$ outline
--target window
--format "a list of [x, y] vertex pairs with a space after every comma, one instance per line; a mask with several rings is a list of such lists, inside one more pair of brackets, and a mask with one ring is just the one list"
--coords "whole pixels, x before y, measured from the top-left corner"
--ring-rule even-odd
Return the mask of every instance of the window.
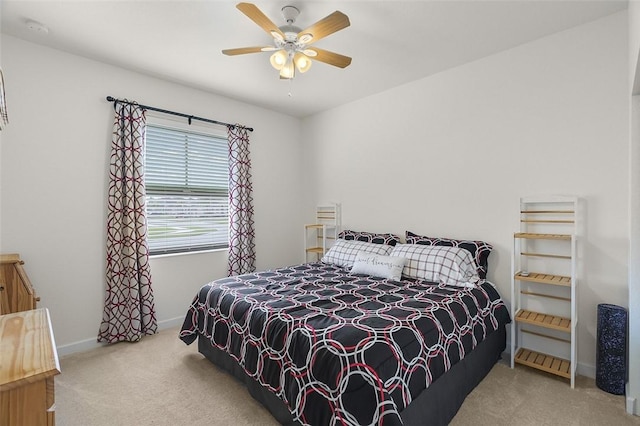
[[228, 247], [228, 145], [226, 137], [154, 124], [148, 124], [146, 130], [145, 175], [148, 230], [148, 241], [151, 254], [173, 253], [205, 250]]

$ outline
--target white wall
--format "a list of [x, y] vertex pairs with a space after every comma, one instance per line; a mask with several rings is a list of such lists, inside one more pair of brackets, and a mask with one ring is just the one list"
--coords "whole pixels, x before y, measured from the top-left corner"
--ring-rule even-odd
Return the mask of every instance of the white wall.
[[427, 235], [486, 240], [493, 245], [489, 276], [507, 300], [510, 295], [510, 262], [513, 232], [519, 228], [519, 196], [572, 193], [586, 200], [586, 231], [582, 244], [583, 275], [579, 287], [579, 373], [594, 375], [596, 323], [596, 304], [604, 302], [627, 306], [628, 206], [628, 144], [627, 15], [623, 12], [328, 111], [304, 120], [303, 131], [309, 136], [305, 149], [316, 200], [339, 200], [342, 204], [344, 228], [404, 234], [405, 229]]
[[640, 212], [640, 69], [638, 62], [640, 55], [640, 2], [630, 1], [628, 6], [629, 24], [629, 77], [630, 87], [633, 87], [631, 107], [630, 156], [630, 245], [629, 268], [629, 361], [629, 383], [626, 391], [627, 403], [627, 411], [640, 416], [640, 407], [638, 403], [640, 399], [640, 363], [630, 361], [640, 359], [640, 224], [637, 219]]
[[[257, 255], [257, 268], [262, 269], [300, 262], [302, 247], [301, 231], [304, 220], [301, 209], [295, 207], [303, 190], [299, 178], [302, 174], [299, 119], [61, 52], [2, 35], [2, 64], [5, 75], [10, 124], [2, 133], [0, 174], [2, 214], [0, 225], [0, 252], [21, 254], [26, 263], [25, 268], [41, 299], [40, 306], [50, 309], [57, 343], [63, 352], [94, 345], [102, 315], [105, 285], [105, 229], [107, 186], [107, 169], [113, 119], [113, 106], [104, 99], [108, 95], [136, 100], [141, 103], [233, 123], [238, 122], [256, 128], [250, 136], [253, 176]], [[151, 263], [158, 319], [163, 324], [173, 324], [181, 320], [197, 290], [204, 283], [226, 275], [226, 250], [213, 253], [154, 258]]]
[[[628, 306], [627, 265], [629, 225], [628, 107], [627, 14], [621, 13], [308, 118], [301, 126], [309, 140], [300, 142], [300, 120], [2, 35], [0, 59], [5, 73], [11, 124], [2, 133], [0, 152], [0, 252], [20, 252], [44, 306], [51, 310], [57, 342], [64, 349], [93, 344], [101, 318], [104, 293], [104, 263], [106, 176], [113, 107], [103, 99], [107, 95], [135, 99], [144, 103], [256, 127], [251, 135], [259, 270], [300, 261], [300, 230], [316, 203], [341, 201], [344, 225], [355, 229], [403, 233], [406, 229], [425, 234], [487, 240], [494, 245], [489, 276], [508, 298], [511, 234], [518, 226], [518, 198], [523, 195], [574, 194], [586, 199], [587, 225], [583, 254], [585, 267], [580, 289], [579, 357], [583, 374], [594, 374], [596, 304], [604, 302]], [[226, 251], [206, 254], [157, 258], [152, 263], [158, 317], [165, 325], [180, 319], [200, 284], [226, 274]], [[293, 130], [281, 135], [282, 128]]]

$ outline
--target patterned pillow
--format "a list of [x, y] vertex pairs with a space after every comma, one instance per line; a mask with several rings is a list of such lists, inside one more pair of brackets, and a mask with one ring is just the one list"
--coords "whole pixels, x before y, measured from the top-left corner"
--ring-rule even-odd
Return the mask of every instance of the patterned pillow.
[[337, 237], [347, 240], [353, 240], [362, 241], [379, 244], [384, 244], [394, 246], [401, 241], [400, 237], [396, 235], [390, 233], [376, 234], [378, 233], [363, 232], [348, 230], [344, 230], [339, 233]]
[[408, 259], [402, 257], [378, 255], [365, 252], [359, 252], [354, 262], [351, 273], [365, 274], [399, 281], [402, 276], [403, 269]]
[[492, 250], [492, 246], [484, 241], [460, 240], [445, 238], [441, 238], [421, 236], [406, 230], [406, 240], [407, 244], [418, 244], [440, 246], [460, 247], [469, 251], [472, 255], [478, 267], [478, 274], [481, 279], [486, 279], [488, 271], [488, 258]]
[[388, 255], [394, 247], [389, 245], [377, 244], [367, 242], [338, 239], [331, 247], [321, 260], [324, 263], [333, 264], [341, 267], [350, 268], [352, 267], [356, 259], [358, 253], [362, 251], [369, 253], [383, 255]]
[[458, 247], [432, 246], [413, 244], [398, 244], [393, 249], [390, 256], [404, 257], [408, 259], [402, 275], [412, 278], [449, 285], [465, 287], [473, 287], [480, 279], [477, 272], [477, 267], [469, 251]]

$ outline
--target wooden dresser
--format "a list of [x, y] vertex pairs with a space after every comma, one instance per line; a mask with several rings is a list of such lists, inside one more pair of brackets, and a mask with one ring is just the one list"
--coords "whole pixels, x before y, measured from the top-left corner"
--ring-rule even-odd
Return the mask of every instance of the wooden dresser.
[[36, 303], [39, 299], [35, 294], [33, 287], [23, 267], [24, 262], [20, 258], [19, 254], [2, 254], [0, 257], [0, 314], [4, 314], [28, 310], [36, 308]]
[[34, 309], [0, 316], [0, 426], [54, 426], [55, 422], [54, 376], [60, 373], [60, 369], [48, 309]]

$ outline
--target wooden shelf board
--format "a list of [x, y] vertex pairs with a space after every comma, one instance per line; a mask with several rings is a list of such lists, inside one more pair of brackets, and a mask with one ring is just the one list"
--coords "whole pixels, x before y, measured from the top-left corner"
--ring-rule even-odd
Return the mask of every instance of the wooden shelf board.
[[561, 301], [571, 302], [571, 298], [558, 296], [547, 294], [528, 291], [520, 291], [521, 294], [528, 295], [536, 296], [540, 297], [549, 298], [557, 300], [563, 300]]
[[565, 224], [572, 224], [576, 222], [572, 220], [568, 220], [542, 219], [521, 219], [521, 223], [534, 223]]
[[534, 233], [520, 232], [514, 234], [514, 238], [531, 239], [557, 240], [570, 240], [572, 236], [569, 234], [550, 234]]
[[558, 213], [563, 214], [573, 214], [576, 212], [573, 210], [521, 210], [521, 213], [526, 214], [554, 214]]
[[523, 252], [522, 252], [520, 254], [523, 256], [540, 257], [549, 258], [553, 258], [571, 260], [571, 256], [569, 255], [546, 254], [544, 253]]
[[322, 224], [308, 224], [304, 226], [306, 227], [304, 228], [309, 229], [314, 229], [323, 228], [324, 225]]
[[515, 319], [516, 321], [550, 329], [571, 333], [571, 319], [527, 310], [519, 310], [516, 314]]
[[571, 365], [570, 361], [524, 348], [520, 348], [515, 357], [515, 362], [524, 365], [566, 378], [571, 380]]
[[308, 248], [305, 250], [309, 253], [318, 253], [322, 254], [323, 252], [323, 248], [321, 247], [311, 247], [313, 248]]
[[571, 287], [571, 277], [558, 275], [540, 273], [530, 272], [527, 276], [523, 276], [521, 272], [517, 272], [514, 277], [519, 280], [539, 283], [553, 285], [564, 286]]

